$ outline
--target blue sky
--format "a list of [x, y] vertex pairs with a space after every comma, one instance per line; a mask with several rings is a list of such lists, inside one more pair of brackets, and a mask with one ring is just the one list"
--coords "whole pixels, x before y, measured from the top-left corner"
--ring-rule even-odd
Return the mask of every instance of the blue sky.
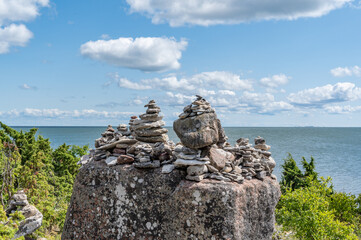
[[189, 104], [197, 93], [203, 96], [213, 105], [224, 126], [361, 126], [361, 5], [359, 1], [343, 0], [281, 0], [273, 3], [263, 0], [246, 1], [230, 0], [201, 0], [185, 1], [147, 0], [101, 1], [9, 0], [0, 0], [0, 81], [1, 85], [0, 106], [0, 120], [10, 125], [99, 125], [127, 123], [131, 115], [139, 115], [145, 111], [143, 105], [154, 98], [162, 109], [167, 125], [171, 126], [185, 105]]

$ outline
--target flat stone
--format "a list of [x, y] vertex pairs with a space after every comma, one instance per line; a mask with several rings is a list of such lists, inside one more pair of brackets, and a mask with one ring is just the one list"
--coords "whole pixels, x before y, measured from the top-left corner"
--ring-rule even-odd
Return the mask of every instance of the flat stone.
[[213, 174], [212, 173], [209, 177], [209, 178], [214, 179], [221, 181], [227, 182], [231, 182], [231, 179], [225, 177], [221, 175]]
[[117, 163], [117, 157], [111, 156], [107, 158], [106, 159], [105, 161], [108, 166], [115, 166]]
[[164, 174], [168, 174], [172, 172], [175, 168], [175, 165], [171, 164], [165, 164], [167, 165], [163, 165], [162, 168], [162, 173]]
[[160, 166], [160, 162], [159, 160], [155, 160], [152, 162], [146, 162], [142, 163], [136, 162], [132, 164], [137, 168], [141, 168], [145, 169], [152, 168], [159, 168]]
[[194, 160], [177, 159], [174, 163], [177, 167], [189, 166], [202, 165], [210, 164], [210, 162]]
[[165, 134], [161, 134], [163, 135], [157, 136], [146, 137], [136, 136], [136, 139], [143, 142], [152, 143], [163, 142], [167, 142], [168, 140], [168, 136]]
[[158, 108], [150, 108], [146, 110], [146, 114], [152, 114], [161, 112], [160, 108], [156, 109]]
[[219, 170], [211, 165], [206, 165], [208, 170], [208, 171], [212, 173], [219, 172]]
[[188, 180], [199, 182], [203, 180], [204, 179], [204, 175], [200, 175], [194, 176], [187, 175], [186, 178]]
[[179, 159], [194, 160], [200, 157], [200, 154], [190, 155], [185, 154], [182, 152], [174, 152], [174, 156], [178, 159], [179, 157]]
[[120, 154], [126, 154], [126, 149], [122, 148], [114, 148], [113, 151], [113, 153]]
[[117, 163], [120, 164], [130, 164], [134, 162], [134, 158], [130, 156], [124, 155], [120, 155], [117, 159]]
[[150, 121], [158, 121], [163, 119], [163, 116], [159, 116], [156, 112], [156, 114], [143, 114], [139, 116], [141, 118], [139, 119]]
[[255, 145], [254, 148], [256, 149], [260, 149], [266, 151], [270, 150], [271, 147], [269, 145], [263, 144], [258, 144], [260, 145]]
[[121, 149], [126, 149], [130, 146], [132, 145], [126, 144], [118, 144], [117, 143], [116, 148]]
[[168, 131], [167, 129], [163, 128], [153, 128], [149, 129], [137, 130], [136, 134], [137, 134], [138, 137], [146, 137], [161, 136], [163, 134], [167, 133]]
[[134, 139], [124, 138], [125, 139], [121, 139], [110, 144], [104, 145], [96, 149], [97, 150], [105, 150], [110, 149], [116, 147], [117, 144], [133, 144], [137, 142], [138, 141]]
[[134, 125], [133, 127], [135, 131], [148, 128], [156, 128], [161, 127], [165, 125], [165, 122], [163, 121], [157, 121], [155, 122], [145, 123], [141, 123], [137, 125]]
[[203, 165], [197, 165], [193, 166], [189, 166], [187, 169], [187, 174], [190, 176], [195, 176], [202, 175], [208, 171], [207, 166]]

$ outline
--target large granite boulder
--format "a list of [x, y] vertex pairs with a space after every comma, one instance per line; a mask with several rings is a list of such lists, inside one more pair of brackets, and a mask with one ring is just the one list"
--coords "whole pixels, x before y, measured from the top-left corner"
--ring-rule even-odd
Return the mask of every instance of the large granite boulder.
[[166, 239], [271, 239], [275, 221], [274, 212], [280, 193], [278, 182], [267, 177], [262, 181], [255, 179], [240, 184], [232, 182], [224, 182], [206, 179], [201, 182], [196, 182], [185, 180], [186, 171], [176, 169], [167, 174], [162, 174], [160, 168], [154, 169], [138, 169], [131, 165], [117, 165], [110, 168], [103, 162], [93, 161], [84, 166], [77, 176], [63, 231], [62, 239]]
[[192, 118], [177, 119], [173, 124], [173, 128], [175, 132], [181, 141], [184, 146], [195, 149], [205, 147], [217, 143], [219, 139], [219, 133], [217, 121], [217, 115], [214, 113], [207, 113], [209, 114], [204, 114], [192, 117]]

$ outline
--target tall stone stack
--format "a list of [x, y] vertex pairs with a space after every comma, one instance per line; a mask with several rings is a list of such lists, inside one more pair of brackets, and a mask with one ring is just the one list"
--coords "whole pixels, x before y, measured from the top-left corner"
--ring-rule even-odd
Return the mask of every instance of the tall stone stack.
[[135, 137], [138, 140], [142, 142], [151, 143], [164, 142], [168, 141], [168, 136], [165, 134], [169, 131], [163, 128], [166, 122], [162, 121], [163, 117], [158, 114], [162, 111], [156, 104], [154, 100], [152, 100], [143, 107], [147, 107], [146, 113], [139, 116], [141, 120], [134, 120], [132, 123], [132, 128], [134, 129]]

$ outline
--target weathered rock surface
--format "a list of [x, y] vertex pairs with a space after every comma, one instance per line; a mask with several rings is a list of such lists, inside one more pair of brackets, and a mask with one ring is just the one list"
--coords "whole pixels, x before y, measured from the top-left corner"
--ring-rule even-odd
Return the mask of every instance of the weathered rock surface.
[[161, 174], [161, 168], [144, 170], [135, 168], [131, 165], [117, 165], [110, 168], [102, 161], [93, 161], [82, 167], [76, 179], [72, 197], [63, 231], [62, 239], [166, 239], [270, 239], [274, 228], [274, 210], [280, 195], [279, 184], [266, 175], [263, 181], [255, 179], [239, 184], [232, 182], [222, 182], [206, 179], [200, 182], [185, 180], [186, 171], [176, 169], [168, 174]]
[[217, 117], [215, 113], [207, 113], [209, 114], [204, 114], [188, 118], [180, 118], [176, 120], [173, 124], [173, 128], [177, 135], [180, 139], [183, 145], [190, 148], [200, 148], [214, 144], [218, 142], [219, 138], [218, 126], [217, 121]]

